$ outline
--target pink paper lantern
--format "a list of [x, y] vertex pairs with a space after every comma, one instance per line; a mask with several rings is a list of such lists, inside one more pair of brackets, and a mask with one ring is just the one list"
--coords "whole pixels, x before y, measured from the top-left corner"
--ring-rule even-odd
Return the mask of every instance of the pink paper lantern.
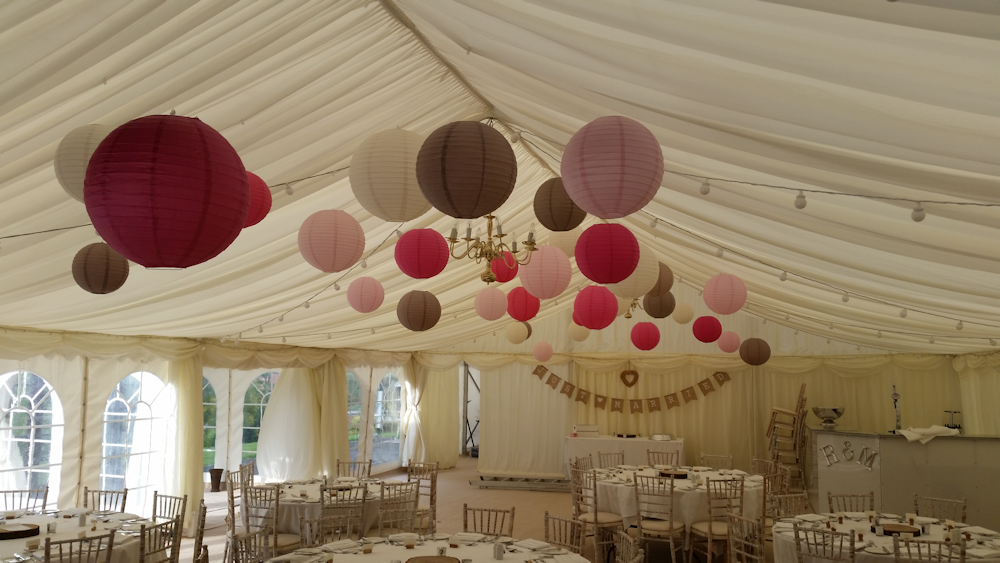
[[732, 314], [740, 310], [745, 304], [747, 297], [747, 291], [745, 285], [741, 279], [734, 275], [728, 274], [718, 274], [710, 279], [703, 288], [703, 299], [709, 309], [718, 314], [725, 315]]
[[425, 279], [430, 278], [442, 272], [447, 264], [449, 253], [447, 244], [443, 236], [433, 229], [415, 229], [407, 232], [397, 241], [394, 251], [395, 260], [401, 271], [411, 277], [418, 279]]
[[516, 287], [507, 294], [507, 311], [510, 316], [516, 320], [525, 322], [535, 317], [540, 309], [540, 300], [526, 291], [523, 287]]
[[618, 302], [614, 295], [605, 287], [593, 285], [585, 288], [579, 292], [574, 301], [574, 314], [582, 326], [594, 330], [599, 330], [611, 325], [616, 317], [618, 309]]
[[300, 252], [306, 261], [317, 269], [329, 273], [342, 271], [352, 266], [360, 260], [364, 251], [365, 239], [362, 227], [354, 217], [341, 210], [323, 210], [310, 215], [303, 223], [298, 232], [298, 245]]
[[[501, 283], [509, 281], [515, 278], [519, 271], [519, 265], [511, 253], [507, 251], [503, 251], [504, 258], [496, 258], [491, 261], [491, 271], [497, 277], [497, 282]], [[508, 267], [512, 265], [514, 267]]]
[[664, 171], [662, 150], [655, 136], [645, 127], [637, 121], [621, 116], [600, 117], [581, 128], [570, 140], [563, 153], [561, 164], [561, 174], [567, 194], [583, 210], [600, 218], [607, 219], [624, 217], [639, 210], [652, 200], [660, 186]]
[[621, 282], [634, 272], [640, 257], [640, 247], [634, 235], [624, 226], [617, 224], [595, 224], [584, 231], [577, 242], [575, 256], [580, 271], [589, 279], [597, 283], [607, 284]]
[[571, 268], [569, 260], [563, 251], [554, 246], [542, 245], [532, 252], [530, 261], [520, 269], [520, 277], [523, 287], [530, 293], [540, 299], [548, 299], [556, 297], [566, 290], [570, 282], [571, 276]]
[[553, 354], [553, 347], [547, 342], [539, 342], [534, 345], [532, 351], [533, 355], [538, 362], [546, 362], [552, 358]]
[[369, 313], [378, 309], [382, 304], [384, 300], [384, 289], [381, 283], [377, 280], [371, 277], [361, 277], [351, 282], [347, 291], [347, 299], [350, 306], [357, 311], [361, 313]]
[[700, 341], [706, 343], [714, 342], [719, 339], [722, 333], [721, 323], [716, 318], [709, 316], [704, 316], [696, 319], [693, 325], [693, 335]]
[[632, 342], [638, 349], [646, 351], [650, 350], [656, 347], [660, 340], [660, 333], [658, 328], [653, 322], [640, 322], [635, 325], [631, 332], [631, 338]]
[[478, 292], [474, 301], [474, 306], [477, 314], [485, 320], [492, 321], [499, 319], [506, 313], [508, 304], [507, 297], [501, 290], [495, 287], [487, 287]]
[[733, 353], [740, 349], [741, 340], [737, 333], [731, 331], [727, 331], [722, 333], [717, 342], [718, 345], [721, 350], [726, 353]]
[[272, 195], [270, 190], [266, 183], [259, 177], [248, 171], [246, 173], [249, 182], [250, 194], [250, 206], [244, 228], [252, 226], [257, 224], [264, 219], [271, 209], [272, 203]]

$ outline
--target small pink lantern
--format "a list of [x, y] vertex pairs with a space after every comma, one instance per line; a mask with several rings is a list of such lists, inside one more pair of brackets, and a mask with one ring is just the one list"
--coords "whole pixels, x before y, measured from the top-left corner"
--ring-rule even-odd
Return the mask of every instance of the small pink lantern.
[[640, 322], [635, 325], [631, 332], [631, 338], [632, 342], [638, 349], [646, 351], [650, 350], [656, 347], [660, 340], [660, 333], [658, 328], [653, 322]]
[[407, 232], [397, 241], [394, 251], [395, 260], [401, 271], [411, 277], [418, 279], [425, 279], [430, 278], [442, 272], [447, 264], [449, 254], [447, 244], [443, 236], [433, 229], [415, 229]]
[[491, 261], [491, 271], [496, 277], [496, 282], [503, 283], [512, 280], [517, 276], [519, 269], [518, 263], [511, 253], [507, 251], [503, 251], [503, 258], [498, 257]]
[[499, 319], [506, 313], [508, 304], [506, 295], [499, 289], [495, 287], [486, 287], [478, 292], [474, 301], [474, 307], [479, 316], [488, 321], [493, 321]]
[[516, 287], [507, 294], [507, 311], [510, 316], [516, 320], [525, 322], [535, 317], [540, 308], [540, 300], [526, 291], [523, 287]]
[[533, 355], [538, 362], [546, 362], [552, 358], [553, 354], [553, 347], [547, 342], [539, 342], [534, 345], [532, 351]]
[[550, 299], [558, 296], [568, 287], [571, 277], [571, 268], [569, 260], [565, 253], [555, 246], [541, 245], [532, 252], [530, 262], [522, 266], [519, 274], [523, 287], [530, 293], [540, 299]]
[[362, 227], [354, 217], [341, 210], [321, 210], [309, 216], [300, 227], [298, 235], [298, 245], [300, 252], [306, 261], [319, 270], [329, 273], [342, 271], [352, 266], [361, 259], [365, 246], [365, 239]]
[[575, 251], [575, 256], [580, 272], [589, 279], [597, 283], [607, 284], [621, 282], [634, 272], [640, 260], [640, 247], [634, 235], [624, 225], [610, 224], [596, 224], [585, 230], [578, 240]]
[[662, 150], [655, 136], [645, 127], [637, 121], [621, 116], [600, 117], [584, 126], [571, 138], [562, 155], [561, 174], [565, 190], [574, 203], [588, 213], [604, 219], [624, 217], [639, 210], [652, 200], [660, 186], [664, 171]]
[[593, 285], [585, 288], [578, 293], [574, 302], [574, 315], [582, 326], [594, 330], [599, 330], [611, 325], [617, 315], [618, 307], [618, 302], [616, 298], [607, 288], [602, 286]]
[[741, 344], [741, 340], [737, 333], [730, 331], [726, 331], [722, 333], [717, 342], [718, 345], [721, 350], [726, 353], [732, 353], [738, 351]]
[[727, 315], [735, 313], [743, 307], [747, 298], [747, 291], [745, 285], [741, 279], [734, 275], [728, 274], [718, 274], [710, 279], [704, 287], [703, 294], [704, 301], [710, 310], [721, 315]]
[[721, 335], [722, 331], [721, 323], [716, 318], [709, 316], [704, 316], [696, 319], [693, 325], [693, 334], [700, 342], [709, 343], [718, 340]]
[[357, 311], [361, 313], [369, 313], [378, 309], [382, 304], [384, 300], [384, 289], [381, 283], [377, 280], [371, 277], [361, 277], [351, 282], [347, 291], [347, 299], [350, 306]]

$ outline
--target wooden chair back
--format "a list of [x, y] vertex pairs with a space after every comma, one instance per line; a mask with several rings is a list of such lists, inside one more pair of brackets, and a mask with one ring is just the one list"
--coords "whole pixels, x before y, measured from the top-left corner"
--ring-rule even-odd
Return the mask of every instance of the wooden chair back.
[[545, 534], [544, 541], [550, 544], [564, 548], [573, 553], [582, 555], [584, 539], [584, 526], [582, 522], [572, 519], [568, 519], [550, 516], [546, 510], [544, 516]]
[[417, 518], [415, 522], [415, 529], [425, 533], [436, 533], [436, 523], [438, 463], [415, 463], [411, 460], [407, 468], [407, 477], [409, 482], [418, 482]]
[[96, 511], [103, 512], [113, 511], [118, 512], [124, 512], [126, 503], [128, 488], [119, 491], [113, 490], [94, 490], [84, 487], [84, 497], [83, 504], [84, 508], [91, 508]]
[[148, 526], [144, 524], [140, 526], [139, 545], [139, 563], [158, 563], [164, 561], [174, 562], [178, 559], [181, 537], [181, 528], [182, 524], [180, 519], [174, 519], [161, 523]]
[[966, 544], [964, 538], [957, 543], [934, 540], [903, 539], [893, 536], [893, 550], [895, 563], [957, 562], [964, 563], [966, 559]]
[[571, 461], [571, 466], [575, 466], [576, 468], [584, 471], [588, 471], [593, 469], [593, 459], [592, 455], [588, 454], [587, 456], [582, 456], [578, 457]]
[[18, 511], [23, 510], [40, 512], [46, 509], [49, 487], [47, 486], [41, 489], [11, 490], [0, 491], [0, 511]]
[[855, 559], [855, 538], [852, 532], [837, 532], [823, 528], [801, 527], [796, 522], [793, 526], [795, 542], [797, 563], [803, 563], [806, 557], [853, 563]]
[[387, 509], [381, 506], [379, 506], [378, 521], [379, 537], [386, 537], [393, 534], [414, 532], [415, 508], [391, 508]]
[[54, 541], [49, 537], [45, 537], [44, 548], [44, 563], [110, 563], [114, 547], [115, 531], [113, 530], [106, 535]]
[[828, 492], [828, 503], [830, 512], [863, 512], [875, 510], [874, 497], [874, 490], [866, 494], [835, 494]]
[[635, 483], [634, 487], [637, 513], [639, 517], [637, 523], [639, 536], [643, 537], [642, 520], [646, 518], [673, 522], [673, 504], [674, 482], [673, 477], [648, 476], [635, 475]]
[[608, 453], [598, 452], [598, 457], [600, 468], [613, 468], [618, 466], [624, 464], [624, 451], [620, 452], [614, 452]]
[[770, 509], [769, 516], [775, 521], [781, 518], [785, 518], [813, 512], [806, 492], [792, 494], [769, 494], [767, 503]]
[[267, 556], [272, 557], [276, 556], [278, 541], [276, 524], [280, 514], [280, 498], [278, 486], [251, 486], [243, 489], [242, 500], [242, 518], [245, 532], [266, 532], [267, 537], [267, 545], [271, 546], [271, 553]]
[[730, 511], [727, 516], [729, 529], [728, 538], [730, 558], [730, 563], [765, 563], [765, 528], [763, 518], [746, 518]]
[[740, 476], [723, 479], [707, 479], [706, 488], [708, 493], [709, 513], [709, 520], [727, 522], [729, 512], [743, 516], [744, 479]]
[[207, 563], [208, 559], [208, 548], [204, 544], [204, 537], [207, 513], [207, 506], [202, 498], [199, 504], [198, 513], [195, 530], [193, 545], [193, 563]]
[[355, 477], [359, 479], [370, 479], [372, 461], [342, 461], [337, 459], [337, 477]]
[[300, 548], [316, 547], [345, 539], [349, 539], [353, 530], [359, 525], [356, 521], [356, 517], [354, 511], [349, 511], [345, 514], [323, 516], [313, 519], [299, 518]]
[[757, 475], [766, 475], [776, 473], [776, 467], [781, 465], [767, 459], [753, 458], [752, 461], [752, 468], [751, 473]]
[[720, 469], [733, 470], [733, 458], [731, 454], [727, 455], [715, 455], [702, 453], [700, 457], [702, 465], [716, 469]]
[[679, 465], [679, 452], [674, 451], [668, 452], [647, 450], [647, 461], [648, 465], [664, 465], [675, 466]]
[[935, 518], [943, 520], [948, 519], [958, 522], [966, 523], [967, 514], [967, 504], [965, 498], [959, 499], [950, 499], [920, 496], [919, 494], [914, 494], [914, 510], [916, 515], [921, 516]]
[[180, 497], [159, 494], [158, 491], [154, 491], [154, 498], [152, 518], [155, 523], [157, 518], [172, 520], [177, 519], [183, 520], [187, 503], [187, 495]]
[[616, 530], [614, 543], [615, 547], [615, 563], [631, 563], [639, 557], [642, 551], [639, 547], [639, 540], [630, 536], [623, 530]]
[[228, 538], [228, 550], [233, 558], [233, 563], [263, 563], [270, 558], [271, 549], [269, 544], [270, 533], [267, 529], [262, 531], [252, 532], [242, 534]]
[[513, 537], [514, 507], [510, 509], [469, 508], [468, 504], [463, 504], [463, 531], [479, 533], [489, 536], [504, 536]]

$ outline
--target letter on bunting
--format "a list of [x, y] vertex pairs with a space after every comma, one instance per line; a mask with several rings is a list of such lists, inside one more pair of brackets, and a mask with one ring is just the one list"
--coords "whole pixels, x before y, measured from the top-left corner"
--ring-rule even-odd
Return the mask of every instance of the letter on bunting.
[[611, 411], [623, 412], [624, 400], [612, 398], [611, 401]]
[[679, 407], [680, 405], [677, 395], [677, 393], [673, 393], [664, 397], [666, 405], [668, 410], [675, 407]]
[[554, 389], [556, 389], [561, 379], [553, 373], [550, 373], [548, 378], [546, 384], [550, 386]]
[[642, 400], [630, 400], [630, 414], [641, 413], [643, 412], [643, 404]]
[[699, 382], [698, 386], [701, 390], [703, 394], [707, 396], [708, 393], [716, 391], [709, 378], [706, 378], [706, 379]]
[[533, 373], [539, 377], [540, 379], [547, 373], [547, 369], [543, 366], [542, 365], [538, 365], [533, 371]]
[[713, 375], [717, 382], [720, 387], [726, 382], [731, 380], [730, 375], [726, 372], [715, 372]]
[[651, 412], [657, 411], [661, 411], [661, 407], [660, 405], [659, 398], [653, 398], [647, 399], [648, 407], [648, 411]]
[[682, 390], [681, 393], [685, 401], [685, 404], [689, 403], [698, 399], [696, 392], [694, 387], [689, 387]]
[[607, 397], [594, 394], [595, 402], [595, 406], [603, 410], [606, 409]]
[[574, 390], [575, 390], [576, 386], [568, 382], [564, 382], [560, 393], [564, 394], [571, 398], [572, 398]]
[[583, 388], [578, 388], [577, 391], [576, 401], [586, 404], [588, 403], [590, 394], [588, 391], [581, 389]]

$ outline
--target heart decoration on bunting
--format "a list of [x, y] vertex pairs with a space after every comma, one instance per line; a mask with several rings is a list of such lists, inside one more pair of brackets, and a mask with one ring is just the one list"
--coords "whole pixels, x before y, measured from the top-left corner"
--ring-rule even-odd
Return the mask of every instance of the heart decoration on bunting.
[[635, 385], [638, 381], [639, 375], [636, 371], [632, 370], [628, 370], [621, 372], [620, 377], [622, 381], [627, 387], [631, 387]]

